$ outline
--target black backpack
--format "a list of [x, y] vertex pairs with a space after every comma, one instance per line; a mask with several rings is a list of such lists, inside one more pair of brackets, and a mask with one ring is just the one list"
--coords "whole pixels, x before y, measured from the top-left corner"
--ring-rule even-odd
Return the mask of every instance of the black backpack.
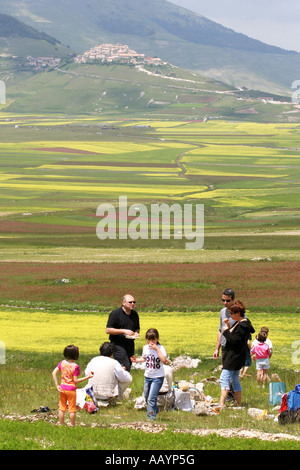
[[278, 417], [278, 419], [279, 423], [283, 425], [296, 422], [300, 422], [300, 407], [299, 407], [295, 410], [288, 410], [281, 413], [280, 414]]

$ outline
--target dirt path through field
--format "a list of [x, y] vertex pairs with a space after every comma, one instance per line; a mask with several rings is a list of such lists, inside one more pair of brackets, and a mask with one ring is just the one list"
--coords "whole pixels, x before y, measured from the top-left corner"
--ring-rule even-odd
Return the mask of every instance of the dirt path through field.
[[[266, 441], [291, 440], [296, 441], [300, 441], [300, 437], [288, 434], [268, 433], [256, 430], [248, 430], [241, 428], [234, 429], [203, 429], [185, 430], [177, 429], [173, 430], [174, 433], [183, 434], [189, 434], [204, 437], [210, 435], [215, 434], [221, 437], [230, 438], [255, 438]], [[164, 425], [140, 422], [135, 423], [115, 424], [110, 426], [117, 429], [124, 428], [138, 430], [148, 433], [159, 433], [164, 432], [168, 429]]]
[[[196, 436], [205, 437], [211, 435], [217, 435], [224, 438], [229, 438], [258, 439], [264, 441], [271, 441], [276, 442], [284, 440], [296, 441], [300, 442], [300, 437], [291, 435], [286, 433], [268, 433], [257, 430], [248, 430], [243, 428], [227, 429], [200, 429], [189, 430], [187, 429], [175, 429], [171, 432], [181, 434], [190, 434]], [[166, 432], [168, 430], [167, 426], [162, 424], [139, 421], [139, 422], [111, 424], [110, 427], [114, 429], [128, 429], [157, 434]], [[57, 412], [52, 412], [48, 413], [37, 413], [26, 415], [11, 414], [9, 415], [0, 415], [0, 419], [3, 419], [13, 421], [24, 421], [35, 422], [41, 420], [57, 425], [58, 421], [58, 416]], [[103, 428], [103, 424], [97, 423], [87, 424], [78, 422], [75, 426], [88, 427], [99, 427]]]

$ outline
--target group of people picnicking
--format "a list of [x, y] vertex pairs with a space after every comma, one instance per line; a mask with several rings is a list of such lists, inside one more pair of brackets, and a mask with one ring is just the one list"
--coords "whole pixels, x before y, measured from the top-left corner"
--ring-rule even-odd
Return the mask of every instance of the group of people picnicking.
[[[141, 357], [135, 358], [135, 339], [139, 337], [140, 331], [140, 325], [139, 316], [135, 308], [136, 301], [132, 295], [126, 294], [123, 298], [121, 307], [111, 312], [106, 325], [106, 332], [109, 336], [109, 342], [104, 342], [100, 348], [100, 355], [92, 359], [86, 367], [84, 377], [79, 379], [80, 371], [77, 362], [79, 355], [79, 348], [74, 345], [67, 346], [64, 351], [64, 358], [52, 372], [53, 379], [59, 394], [59, 424], [64, 424], [65, 413], [68, 409], [71, 425], [75, 426], [76, 416], [76, 394], [77, 384], [87, 380], [92, 389], [96, 399], [112, 403], [122, 399], [125, 391], [132, 382], [131, 369], [132, 363], [145, 363], [144, 384], [143, 395], [147, 405], [147, 418], [154, 421], [158, 412], [157, 398], [164, 381], [165, 373], [165, 365], [170, 363], [166, 350], [159, 342], [159, 332], [154, 328], [149, 329], [145, 336], [146, 342]], [[251, 345], [252, 336], [255, 331], [250, 321], [246, 315], [246, 306], [241, 302], [235, 300], [235, 292], [231, 289], [225, 289], [222, 294], [222, 301], [224, 305], [220, 312], [220, 320], [216, 348], [213, 355], [214, 359], [218, 359], [221, 348], [222, 368], [220, 379], [221, 388], [220, 407], [225, 407], [226, 401], [229, 397], [228, 393], [233, 393], [235, 400], [240, 407], [242, 392], [240, 378], [244, 376], [251, 364], [251, 355], [256, 358], [257, 378], [258, 383], [266, 384], [267, 378], [267, 372], [270, 367], [269, 360], [272, 353], [272, 344], [268, 337], [268, 327], [263, 327]], [[60, 384], [58, 382], [58, 373], [62, 376]]]

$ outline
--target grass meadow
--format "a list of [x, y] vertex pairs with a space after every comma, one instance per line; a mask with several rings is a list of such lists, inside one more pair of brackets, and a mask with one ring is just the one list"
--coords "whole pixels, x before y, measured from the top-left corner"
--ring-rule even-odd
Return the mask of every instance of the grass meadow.
[[[196, 369], [179, 369], [175, 378], [198, 381], [219, 377], [220, 359], [215, 361], [212, 356], [216, 341], [221, 292], [226, 287], [233, 286], [239, 299], [246, 303], [248, 315], [257, 330], [267, 323], [274, 346], [270, 372], [277, 373], [290, 390], [299, 382], [298, 348], [299, 332], [299, 125], [295, 123], [269, 123], [177, 120], [175, 110], [172, 119], [159, 113], [137, 118], [116, 117], [109, 120], [99, 116], [53, 114], [45, 115], [1, 113], [0, 118], [0, 340], [5, 344], [5, 364], [0, 364], [0, 449], [186, 450], [223, 449], [299, 449], [299, 425], [280, 426], [274, 419], [276, 413], [268, 403], [268, 390], [257, 388], [254, 364], [243, 383], [243, 406], [241, 410], [229, 407], [218, 415], [205, 417], [179, 411], [161, 413], [154, 427], [145, 429], [141, 425], [147, 425], [145, 412], [134, 409], [134, 399], [142, 394], [143, 371], [133, 370], [132, 397], [113, 408], [101, 409], [96, 415], [78, 412], [78, 426], [74, 429], [57, 427], [57, 395], [50, 373], [60, 360], [64, 347], [73, 342], [81, 348], [79, 361], [82, 373], [89, 359], [98, 353], [99, 345], [106, 340], [105, 325], [109, 312], [120, 305], [122, 294], [129, 292], [135, 295], [142, 325], [141, 338], [136, 343], [137, 355], [142, 351], [144, 333], [148, 327], [158, 328], [162, 342], [172, 360], [182, 354], [202, 359]], [[184, 240], [167, 239], [99, 240], [96, 235], [98, 205], [106, 201], [117, 208], [119, 196], [127, 196], [129, 205], [142, 203], [149, 209], [152, 203], [204, 204], [205, 216], [204, 247], [199, 251], [184, 250]], [[251, 407], [265, 409], [274, 417], [258, 421], [250, 418], [248, 411]], [[218, 382], [207, 380], [204, 392], [218, 401], [220, 392]], [[49, 406], [51, 413], [43, 415], [31, 412], [41, 406]]]
[[[159, 414], [154, 427], [147, 427], [146, 411], [134, 409], [134, 400], [143, 393], [143, 370], [134, 369], [131, 396], [113, 408], [104, 408], [92, 416], [82, 410], [78, 412], [76, 430], [57, 428], [57, 392], [52, 381], [51, 372], [61, 359], [64, 347], [72, 342], [80, 347], [79, 364], [83, 375], [86, 364], [98, 353], [98, 348], [107, 338], [105, 327], [110, 310], [120, 305], [120, 291], [133, 288], [141, 321], [141, 337], [136, 342], [136, 355], [141, 355], [146, 330], [151, 327], [159, 329], [161, 341], [173, 362], [179, 355], [201, 359], [196, 369], [181, 368], [173, 373], [173, 381], [185, 380], [205, 383], [204, 392], [218, 402], [220, 394], [219, 378], [221, 361], [212, 359], [219, 322], [220, 294], [225, 282], [231, 281], [237, 288], [237, 297], [247, 302], [247, 313], [257, 331], [266, 324], [270, 329], [270, 337], [274, 346], [270, 373], [277, 373], [289, 391], [299, 382], [299, 316], [297, 299], [299, 288], [295, 275], [299, 262], [275, 262], [186, 263], [177, 264], [149, 263], [127, 265], [116, 263], [1, 263], [2, 304], [0, 308], [0, 323], [1, 339], [5, 347], [5, 364], [0, 365], [0, 407], [1, 449], [54, 449], [131, 450], [191, 450], [299, 450], [300, 429], [298, 424], [283, 426], [275, 422], [276, 412], [268, 401], [268, 390], [257, 387], [254, 362], [243, 382], [243, 408], [238, 410], [229, 406], [216, 416], [199, 416], [181, 411], [163, 411]], [[268, 411], [268, 419], [257, 420], [249, 416], [250, 407]], [[49, 406], [51, 413], [39, 414], [34, 412], [42, 406]], [[67, 283], [58, 282], [61, 274], [71, 282]], [[285, 279], [289, 285], [288, 293], [282, 285]]]
[[[107, 339], [104, 332], [108, 313], [65, 312], [61, 311], [53, 312], [19, 309], [1, 309], [0, 329], [6, 343], [6, 363], [1, 365], [0, 426], [1, 430], [0, 449], [13, 449], [120, 450], [201, 450], [266, 449], [270, 450], [299, 449], [300, 430], [298, 424], [283, 426], [274, 421], [276, 413], [268, 402], [268, 390], [256, 386], [255, 364], [250, 367], [249, 373], [243, 381], [243, 409], [236, 409], [229, 406], [216, 416], [199, 416], [181, 411], [163, 411], [159, 414], [154, 427], [147, 428], [146, 411], [134, 409], [134, 399], [142, 395], [143, 381], [143, 370], [132, 370], [133, 381], [130, 398], [112, 408], [102, 408], [95, 414], [90, 415], [84, 410], [77, 413], [77, 425], [75, 429], [57, 427], [57, 392], [52, 381], [51, 372], [60, 360], [65, 345], [72, 342], [80, 347], [79, 363], [82, 374], [88, 361], [98, 353], [98, 346]], [[187, 380], [195, 383], [204, 381], [204, 392], [218, 402], [220, 391], [218, 382], [220, 361], [212, 359], [218, 325], [218, 312], [195, 312], [191, 313], [173, 312], [158, 313], [140, 312], [142, 328], [141, 335], [136, 344], [136, 355], [141, 354], [144, 341], [142, 337], [148, 327], [155, 325], [159, 330], [162, 343], [166, 348], [171, 361], [182, 354], [201, 359], [198, 367], [190, 369], [180, 369], [174, 372], [172, 380]], [[292, 389], [299, 378], [299, 373], [295, 369], [295, 350], [291, 341], [299, 336], [300, 332], [296, 314], [286, 314], [284, 328], [281, 315], [256, 313], [249, 315], [256, 329], [263, 323], [269, 325], [274, 348], [271, 372], [279, 374], [281, 380], [285, 382], [288, 389]], [[251, 418], [248, 411], [251, 407], [268, 411], [269, 418], [263, 421]], [[51, 412], [39, 415], [35, 412], [41, 406], [48, 406]], [[245, 430], [252, 432], [252, 438], [242, 435]], [[230, 439], [231, 433], [236, 433], [240, 438]]]

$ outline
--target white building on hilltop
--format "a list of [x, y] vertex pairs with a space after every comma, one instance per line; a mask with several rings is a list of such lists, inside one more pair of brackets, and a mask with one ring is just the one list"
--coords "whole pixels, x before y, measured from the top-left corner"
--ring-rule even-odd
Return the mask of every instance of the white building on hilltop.
[[77, 63], [86, 63], [95, 61], [108, 62], [115, 62], [133, 64], [138, 64], [142, 63], [152, 65], [162, 65], [166, 63], [161, 60], [162, 59], [149, 57], [145, 58], [144, 54], [137, 53], [137, 52], [131, 49], [126, 45], [121, 44], [102, 44], [98, 46], [92, 48], [82, 54], [75, 57], [74, 61]]

